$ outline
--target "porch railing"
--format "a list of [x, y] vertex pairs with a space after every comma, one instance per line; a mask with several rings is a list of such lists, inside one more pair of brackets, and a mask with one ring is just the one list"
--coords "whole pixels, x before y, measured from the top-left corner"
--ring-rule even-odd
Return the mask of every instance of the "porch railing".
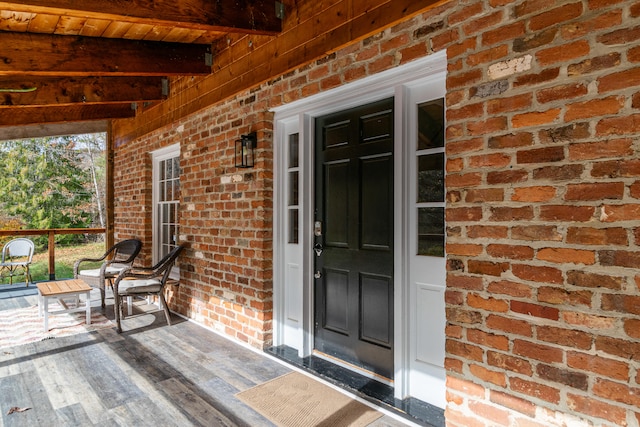
[[74, 234], [104, 234], [106, 230], [105, 228], [66, 228], [64, 229], [50, 229], [40, 230], [36, 229], [0, 230], [0, 237], [27, 236], [35, 236], [48, 235], [48, 264], [49, 280], [55, 280], [55, 235]]

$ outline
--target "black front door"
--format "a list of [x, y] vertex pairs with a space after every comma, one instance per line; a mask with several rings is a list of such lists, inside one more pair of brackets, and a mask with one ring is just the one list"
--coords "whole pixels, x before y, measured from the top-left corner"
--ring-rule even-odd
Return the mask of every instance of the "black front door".
[[319, 351], [388, 378], [393, 378], [393, 118], [393, 98], [316, 119], [315, 208], [315, 348]]

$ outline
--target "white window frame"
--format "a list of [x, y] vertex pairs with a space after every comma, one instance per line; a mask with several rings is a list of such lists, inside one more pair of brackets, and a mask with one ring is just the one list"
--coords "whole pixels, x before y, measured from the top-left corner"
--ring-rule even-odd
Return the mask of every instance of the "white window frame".
[[[158, 215], [158, 210], [160, 198], [160, 162], [175, 158], [180, 159], [180, 144], [175, 144], [151, 152], [152, 166], [152, 250], [153, 264], [157, 263], [161, 258], [161, 248], [160, 243], [161, 237], [159, 232]], [[179, 278], [179, 268], [177, 262], [172, 269], [171, 278]], [[176, 239], [179, 240], [179, 229]]]

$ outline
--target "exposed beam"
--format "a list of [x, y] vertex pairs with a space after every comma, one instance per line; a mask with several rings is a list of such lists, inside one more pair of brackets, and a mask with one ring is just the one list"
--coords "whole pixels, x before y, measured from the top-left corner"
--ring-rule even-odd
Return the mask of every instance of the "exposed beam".
[[83, 1], [73, 0], [21, 0], [10, 2], [0, 2], [0, 10], [9, 10], [30, 13], [39, 13], [53, 15], [58, 14], [71, 17], [111, 20], [136, 24], [159, 25], [168, 25], [180, 28], [261, 34], [275, 34], [281, 30], [281, 21], [276, 17], [274, 0], [130, 0], [126, 1], [100, 0]]
[[81, 76], [164, 76], [187, 75], [206, 75], [211, 73], [211, 66], [207, 65], [211, 49], [210, 45], [172, 43], [55, 35], [5, 32], [0, 30], [0, 74], [5, 76], [28, 75], [50, 76], [54, 75]]
[[133, 110], [131, 104], [108, 104], [76, 105], [57, 107], [24, 107], [14, 108], [9, 111], [0, 111], [0, 127], [5, 126], [13, 126], [52, 123], [58, 123], [99, 120], [118, 118], [129, 118], [135, 116], [135, 110]]
[[96, 103], [117, 103], [155, 101], [161, 100], [166, 97], [163, 93], [163, 77], [80, 77], [76, 78], [30, 77], [0, 76], [0, 110], [15, 106], [56, 105], [67, 105], [75, 103], [91, 104]]
[[100, 120], [96, 121], [92, 121], [68, 123], [36, 124], [32, 125], [0, 127], [0, 141], [12, 140], [30, 138], [71, 135], [107, 132], [108, 120]]

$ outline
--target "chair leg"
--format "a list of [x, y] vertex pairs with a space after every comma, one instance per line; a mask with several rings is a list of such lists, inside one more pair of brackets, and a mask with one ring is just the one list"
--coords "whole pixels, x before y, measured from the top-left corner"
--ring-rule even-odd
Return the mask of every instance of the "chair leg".
[[117, 327], [117, 332], [120, 333], [122, 332], [121, 323], [121, 300], [116, 292], [115, 294], [114, 292], [114, 308]]
[[103, 285], [99, 287], [101, 296], [101, 306], [103, 310], [106, 308], [105, 299], [105, 293], [106, 295], [104, 284]]
[[167, 320], [167, 324], [170, 326], [171, 326], [171, 322], [169, 309], [168, 309], [165, 298], [164, 297], [163, 292], [160, 292], [158, 295]]

